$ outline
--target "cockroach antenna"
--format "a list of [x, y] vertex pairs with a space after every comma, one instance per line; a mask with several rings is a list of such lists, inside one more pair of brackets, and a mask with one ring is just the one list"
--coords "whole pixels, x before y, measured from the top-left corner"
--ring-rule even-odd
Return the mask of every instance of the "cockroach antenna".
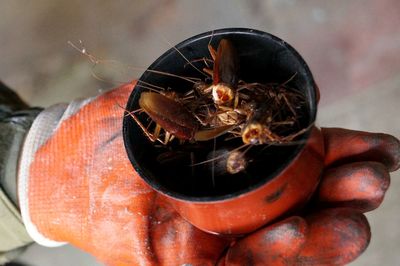
[[164, 41], [178, 53], [191, 67], [201, 74], [207, 77], [208, 77], [204, 72], [199, 69], [188, 59], [187, 58], [177, 47], [171, 44], [168, 40], [164, 38]]
[[82, 40], [77, 41], [79, 42], [80, 47], [79, 47], [70, 41], [67, 41], [68, 44], [76, 50], [82, 54], [88, 57], [91, 62], [92, 62], [94, 66], [98, 64], [102, 61], [98, 59], [93, 55], [89, 53], [84, 45]]

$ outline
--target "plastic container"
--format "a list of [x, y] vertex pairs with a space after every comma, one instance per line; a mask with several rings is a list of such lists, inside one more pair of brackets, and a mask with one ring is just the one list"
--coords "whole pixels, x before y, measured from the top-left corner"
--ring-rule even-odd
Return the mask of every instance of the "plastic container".
[[[187, 146], [183, 151], [174, 147], [158, 147], [149, 141], [131, 117], [125, 116], [123, 124], [123, 136], [128, 156], [134, 168], [144, 181], [168, 199], [182, 216], [195, 226], [205, 231], [220, 234], [243, 234], [253, 231], [279, 217], [299, 210], [308, 200], [318, 185], [323, 165], [323, 143], [320, 131], [314, 126], [296, 142], [292, 145], [273, 146], [266, 148], [251, 148], [249, 153], [253, 162], [243, 174], [215, 176], [212, 172], [214, 168], [208, 168], [202, 164], [193, 164], [193, 157], [198, 157], [197, 161], [204, 161], [208, 153], [216, 149], [228, 149], [227, 144], [223, 140], [211, 141], [199, 144], [194, 143]], [[208, 43], [215, 48], [223, 37], [232, 41], [239, 54], [240, 66], [239, 78], [248, 82], [273, 82], [282, 83], [292, 78], [288, 84], [302, 92], [307, 102], [307, 116], [301, 120], [305, 127], [315, 122], [318, 99], [318, 90], [308, 66], [298, 53], [284, 41], [270, 34], [252, 29], [228, 28], [204, 33], [185, 40], [169, 50], [156, 60], [149, 69], [181, 76], [187, 76], [205, 79], [202, 69], [204, 65], [202, 58], [210, 58]], [[141, 76], [140, 81], [171, 89], [180, 92], [185, 92], [193, 89], [193, 84], [177, 77], [147, 71]], [[138, 102], [141, 92], [147, 89], [137, 85], [128, 101], [126, 109], [131, 111], [139, 108]], [[145, 114], [138, 117], [145, 121]], [[229, 145], [240, 146], [238, 142]]]

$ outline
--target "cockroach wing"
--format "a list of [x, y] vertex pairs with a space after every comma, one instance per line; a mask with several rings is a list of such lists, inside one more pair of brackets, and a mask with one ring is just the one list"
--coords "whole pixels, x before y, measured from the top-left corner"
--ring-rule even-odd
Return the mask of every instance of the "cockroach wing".
[[228, 85], [231, 88], [236, 88], [238, 81], [239, 62], [239, 58], [236, 50], [232, 42], [227, 39], [222, 39], [219, 44], [217, 51], [217, 55], [214, 63], [213, 76], [213, 84], [223, 83]]
[[226, 133], [230, 130], [234, 129], [236, 126], [237, 125], [231, 126], [233, 125], [225, 125], [227, 126], [222, 126], [214, 128], [209, 129], [205, 129], [197, 131], [194, 136], [194, 140], [199, 141], [207, 141], [213, 139], [222, 135]]
[[139, 101], [139, 105], [143, 110], [154, 122], [158, 124], [166, 131], [175, 136], [179, 139], [184, 140], [191, 140], [197, 130], [198, 126], [197, 121], [194, 117], [182, 104], [161, 94], [152, 92], [142, 92]]

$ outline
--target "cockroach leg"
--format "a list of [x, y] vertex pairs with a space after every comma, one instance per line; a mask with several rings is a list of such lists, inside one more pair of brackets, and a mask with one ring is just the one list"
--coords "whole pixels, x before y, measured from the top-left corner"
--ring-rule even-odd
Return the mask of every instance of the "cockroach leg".
[[297, 137], [305, 133], [309, 130], [314, 126], [314, 123], [311, 123], [310, 125], [305, 128], [302, 129], [295, 133], [290, 135], [283, 138], [284, 142], [288, 142], [292, 141]]
[[166, 145], [170, 142], [175, 138], [175, 136], [171, 134], [167, 131], [166, 130], [165, 135], [164, 142], [162, 144]]
[[201, 74], [205, 76], [207, 75], [199, 69], [189, 60], [188, 60], [182, 52], [174, 46], [170, 44], [175, 51], [194, 69]]
[[290, 103], [285, 94], [281, 94], [283, 99], [284, 99], [285, 102], [287, 106], [290, 110], [294, 116], [297, 116], [297, 113], [296, 112]]
[[[214, 61], [212, 59], [206, 58], [204, 56], [203, 61], [203, 62], [207, 69], [208, 68], [209, 70], [210, 66], [208, 63], [213, 63]], [[204, 69], [203, 70], [204, 72]]]
[[[147, 88], [148, 89], [156, 91], [154, 92], [158, 92], [162, 93], [166, 91], [165, 88], [161, 87], [162, 86], [157, 86], [157, 85], [146, 82], [139, 79], [137, 82], [137, 85], [139, 85], [143, 88]], [[147, 87], [143, 86], [142, 84], [147, 85], [145, 86], [149, 86]]]
[[280, 85], [283, 86], [284, 86], [290, 82], [296, 77], [297, 73], [296, 71], [290, 78]]
[[213, 70], [208, 68], [203, 68], [203, 71], [207, 74], [211, 76], [212, 79], [213, 77]]
[[193, 179], [195, 176], [195, 167], [193, 165], [195, 162], [195, 156], [194, 152], [190, 152], [191, 169], [191, 175]]
[[[159, 141], [161, 144], [166, 145], [165, 140], [164, 141], [158, 138], [158, 133], [154, 134], [150, 133], [147, 128], [143, 125], [133, 112], [132, 112], [125, 110], [126, 113], [127, 111], [127, 115], [129, 115], [136, 123], [141, 129], [148, 139], [152, 142], [154, 142]], [[156, 129], [157, 127], [159, 125], [156, 125]]]
[[270, 123], [272, 124], [270, 125], [275, 126], [279, 126], [286, 125], [293, 126], [295, 122], [293, 121], [275, 121]]
[[217, 51], [213, 48], [211, 44], [208, 44], [208, 50], [214, 62], [216, 60], [217, 56]]
[[[211, 59], [204, 57], [202, 58], [196, 59], [189, 61], [192, 63], [203, 62], [204, 64], [207, 68], [210, 68], [209, 63], [211, 63], [215, 62]], [[187, 67], [185, 66], [190, 65], [189, 63], [185, 63], [184, 67]], [[203, 70], [204, 72], [204, 69]]]
[[[212, 164], [211, 169], [212, 167], [211, 171], [212, 183], [214, 189], [215, 187], [215, 161], [212, 161], [211, 164]], [[216, 138], [214, 138], [213, 141], [213, 157], [215, 157], [216, 147]]]

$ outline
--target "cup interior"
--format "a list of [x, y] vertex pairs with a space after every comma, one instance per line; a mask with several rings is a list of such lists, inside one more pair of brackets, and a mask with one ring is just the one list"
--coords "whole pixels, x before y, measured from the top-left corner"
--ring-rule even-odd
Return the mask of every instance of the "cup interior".
[[[303, 148], [309, 136], [309, 131], [289, 145], [255, 146], [247, 149], [246, 156], [251, 162], [244, 172], [236, 174], [229, 174], [219, 173], [219, 160], [211, 160], [218, 155], [243, 145], [241, 138], [227, 140], [221, 136], [213, 140], [202, 142], [195, 142], [183, 145], [171, 145], [165, 146], [149, 141], [142, 130], [130, 116], [125, 116], [123, 123], [123, 135], [127, 154], [134, 168], [145, 181], [156, 190], [173, 198], [192, 201], [215, 201], [228, 199], [248, 192], [267, 183], [281, 172], [296, 156]], [[129, 98], [126, 110], [131, 111], [139, 109], [139, 100], [141, 93], [149, 90], [144, 88], [144, 84], [149, 84], [183, 93], [193, 90], [193, 83], [178, 77], [195, 77], [207, 81], [207, 77], [202, 70], [205, 66], [203, 58], [211, 59], [208, 47], [210, 43], [215, 49], [221, 39], [226, 38], [232, 41], [238, 53], [240, 65], [239, 78], [247, 82], [268, 83], [272, 82], [281, 84], [290, 80], [287, 85], [301, 92], [306, 102], [304, 116], [299, 120], [304, 128], [315, 122], [317, 109], [316, 86], [309, 68], [299, 54], [286, 42], [268, 33], [250, 29], [229, 28], [204, 33], [185, 40], [167, 51], [154, 62], [148, 69], [157, 71], [145, 71]], [[137, 115], [140, 120], [147, 124], [148, 116], [143, 113]]]

